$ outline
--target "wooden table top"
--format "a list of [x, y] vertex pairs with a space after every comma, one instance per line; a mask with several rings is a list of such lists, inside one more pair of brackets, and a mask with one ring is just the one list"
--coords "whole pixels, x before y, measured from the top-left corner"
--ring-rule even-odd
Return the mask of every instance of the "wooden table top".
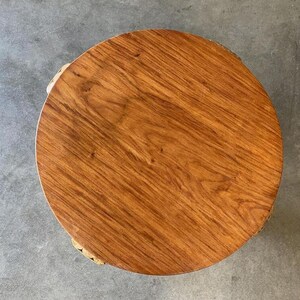
[[238, 57], [220, 45], [194, 35], [168, 30], [142, 30], [121, 35], [102, 42], [90, 49], [73, 62], [62, 74], [49, 94], [42, 111], [38, 127], [36, 151], [39, 174], [46, 197], [59, 222], [74, 239], [96, 257], [109, 264], [134, 272], [149, 274], [175, 274], [193, 271], [212, 265], [230, 255], [261, 229], [271, 212], [278, 188], [282, 171], [282, 142], [279, 124], [271, 101], [260, 83], [244, 65]]

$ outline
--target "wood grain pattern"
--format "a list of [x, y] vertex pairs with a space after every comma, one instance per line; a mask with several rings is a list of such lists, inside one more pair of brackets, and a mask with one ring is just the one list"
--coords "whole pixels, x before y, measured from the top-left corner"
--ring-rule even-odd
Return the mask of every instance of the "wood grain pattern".
[[45, 194], [54, 213], [61, 224], [74, 239], [95, 257], [104, 262], [127, 270], [148, 274], [176, 274], [197, 270], [211, 265], [230, 255], [260, 230], [271, 211], [279, 184], [282, 170], [282, 143], [280, 129], [274, 109], [266, 92], [258, 81], [236, 56], [222, 46], [194, 35], [168, 30], [144, 30], [117, 36], [95, 46], [83, 54], [68, 67], [54, 85], [45, 103], [38, 126], [36, 151], [39, 174]]

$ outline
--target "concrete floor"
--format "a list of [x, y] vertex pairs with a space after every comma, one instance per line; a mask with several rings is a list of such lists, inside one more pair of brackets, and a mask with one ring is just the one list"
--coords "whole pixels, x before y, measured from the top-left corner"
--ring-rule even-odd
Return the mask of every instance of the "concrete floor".
[[[240, 299], [300, 299], [300, 143], [299, 58], [300, 0], [249, 1], [225, 0], [221, 1], [173, 0], [160, 1], [138, 0], [77, 1], [65, 0], [46, 1], [42, 0], [0, 0], [0, 204], [0, 299]], [[149, 27], [175, 29], [194, 33], [220, 42], [237, 53], [263, 84], [271, 97], [278, 113], [284, 139], [284, 156], [285, 164], [282, 182], [273, 216], [262, 232], [229, 258], [207, 269], [184, 275], [169, 277], [144, 276], [127, 272], [108, 266], [98, 267], [74, 250], [67, 235], [54, 218], [43, 196], [35, 167], [35, 133], [38, 117], [46, 96], [46, 86], [59, 67], [72, 60], [95, 43], [120, 33]]]

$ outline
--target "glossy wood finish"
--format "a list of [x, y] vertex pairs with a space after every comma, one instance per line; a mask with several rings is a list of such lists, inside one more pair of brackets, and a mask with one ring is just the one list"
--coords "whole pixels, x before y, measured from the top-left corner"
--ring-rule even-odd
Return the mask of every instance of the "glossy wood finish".
[[38, 126], [36, 151], [39, 174], [45, 194], [54, 213], [62, 225], [77, 242], [95, 257], [104, 262], [131, 271], [148, 274], [175, 274], [197, 270], [211, 265], [230, 255], [260, 230], [271, 211], [279, 184], [282, 170], [282, 141], [276, 114], [268, 96], [261, 85], [237, 57], [222, 46], [194, 35], [166, 30], [146, 30], [124, 34], [101, 43], [87, 51], [70, 65], [56, 82], [45, 103]]

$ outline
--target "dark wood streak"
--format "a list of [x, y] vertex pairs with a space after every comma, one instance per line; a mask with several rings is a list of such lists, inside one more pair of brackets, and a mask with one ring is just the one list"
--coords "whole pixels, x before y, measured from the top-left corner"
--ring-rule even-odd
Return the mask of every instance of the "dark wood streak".
[[261, 229], [271, 212], [282, 172], [282, 145], [280, 129], [274, 109], [266, 92], [258, 81], [236, 56], [222, 46], [194, 35], [166, 30], [145, 30], [126, 34], [110, 39], [93, 47], [72, 63], [62, 74], [49, 94], [42, 112], [38, 127], [36, 151], [39, 174], [46, 197], [56, 217], [72, 238], [97, 259], [124, 269], [145, 274], [175, 274], [193, 271], [212, 265], [234, 252]]

